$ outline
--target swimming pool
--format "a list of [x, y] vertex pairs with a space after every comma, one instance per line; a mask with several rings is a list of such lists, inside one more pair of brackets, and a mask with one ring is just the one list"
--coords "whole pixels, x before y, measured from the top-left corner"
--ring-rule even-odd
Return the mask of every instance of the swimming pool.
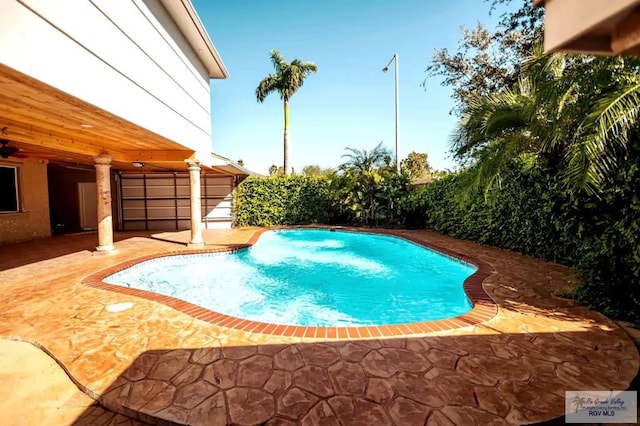
[[305, 326], [357, 326], [429, 321], [459, 316], [472, 308], [462, 286], [463, 281], [477, 269], [473, 266], [397, 237], [376, 234], [310, 229], [265, 231], [253, 247], [233, 252], [209, 253], [166, 256], [143, 262], [103, 278], [106, 283], [146, 290], [178, 298], [223, 314], [254, 321]]

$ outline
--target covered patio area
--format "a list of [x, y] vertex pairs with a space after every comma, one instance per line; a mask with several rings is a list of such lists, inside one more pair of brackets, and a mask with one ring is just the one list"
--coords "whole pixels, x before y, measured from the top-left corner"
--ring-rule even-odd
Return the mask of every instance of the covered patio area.
[[[83, 392], [111, 411], [145, 422], [168, 424], [424, 424], [524, 424], [549, 420], [564, 415], [565, 390], [626, 389], [636, 375], [640, 364], [638, 351], [627, 333], [614, 322], [597, 313], [554, 295], [557, 290], [568, 290], [574, 281], [572, 269], [427, 231], [396, 231], [389, 232], [491, 264], [494, 270], [481, 285], [497, 306], [496, 316], [471, 326], [391, 338], [352, 336], [345, 338], [298, 337], [251, 331], [200, 319], [157, 300], [82, 285], [83, 279], [96, 272], [142, 256], [187, 250], [184, 244], [191, 233], [115, 233], [116, 252], [110, 256], [98, 256], [91, 249], [95, 234], [70, 235], [0, 246], [0, 279], [3, 297], [0, 301], [0, 338], [27, 341], [51, 354]], [[205, 249], [235, 248], [255, 241], [257, 228], [203, 231]], [[132, 308], [115, 312], [108, 307], [129, 302]], [[41, 399], [49, 398], [44, 389]]]
[[[0, 139], [4, 144], [0, 166], [5, 171], [13, 173], [13, 179], [2, 180], [3, 188], [15, 195], [15, 205], [0, 215], [0, 242], [25, 240], [49, 235], [62, 225], [55, 223], [57, 217], [78, 216], [74, 228], [97, 229], [95, 249], [102, 252], [114, 251], [113, 229], [126, 229], [126, 220], [144, 223], [142, 229], [154, 229], [152, 203], [158, 204], [156, 216], [171, 224], [175, 223], [174, 229], [191, 229], [189, 245], [202, 246], [202, 230], [206, 225], [206, 220], [220, 203], [230, 212], [230, 199], [236, 179], [251, 173], [220, 155], [200, 153], [82, 101], [8, 67], [0, 64]], [[146, 177], [164, 177], [174, 183], [171, 188], [137, 184], [136, 180], [152, 181]], [[224, 178], [225, 187], [214, 195], [203, 194], [203, 187], [216, 178]], [[181, 187], [175, 184], [179, 179], [184, 182]], [[134, 182], [126, 187], [125, 182]]]
[[202, 230], [206, 227], [231, 227], [231, 195], [235, 184], [249, 172], [226, 158], [212, 153], [211, 79], [225, 79], [229, 74], [191, 3], [160, 0], [127, 3], [116, 7], [107, 2], [53, 4], [49, 2], [11, 0], [2, 3], [0, 17], [3, 32], [0, 44], [0, 244], [49, 236], [53, 233], [92, 229], [97, 231], [94, 250], [108, 253], [114, 251], [113, 230], [191, 229], [189, 245], [203, 246]]

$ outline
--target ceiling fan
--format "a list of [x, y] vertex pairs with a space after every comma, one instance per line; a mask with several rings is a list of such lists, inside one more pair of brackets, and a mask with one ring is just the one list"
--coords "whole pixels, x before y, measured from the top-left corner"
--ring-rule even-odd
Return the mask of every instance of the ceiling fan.
[[8, 146], [8, 145], [10, 141], [6, 139], [0, 139], [0, 156], [4, 159], [9, 158], [7, 157], [13, 156], [20, 151], [19, 148], [14, 147], [12, 146]]

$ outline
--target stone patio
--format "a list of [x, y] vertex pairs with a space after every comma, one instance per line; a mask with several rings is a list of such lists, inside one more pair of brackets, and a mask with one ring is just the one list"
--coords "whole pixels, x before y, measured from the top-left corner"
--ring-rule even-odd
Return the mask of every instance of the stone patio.
[[[424, 231], [395, 231], [400, 235], [489, 263], [495, 271], [483, 281], [484, 289], [498, 306], [495, 318], [463, 328], [382, 339], [341, 339], [277, 336], [221, 326], [194, 317], [156, 301], [86, 286], [80, 282], [89, 275], [137, 257], [184, 249], [186, 234], [117, 234], [117, 254], [94, 254], [95, 234], [63, 236], [31, 242], [0, 246], [0, 338], [29, 341], [53, 356], [83, 391], [111, 411], [150, 423], [165, 424], [424, 424], [525, 424], [553, 419], [564, 414], [564, 390], [626, 389], [639, 370], [639, 354], [625, 331], [600, 314], [553, 296], [554, 290], [569, 290], [575, 278], [571, 269], [508, 252]], [[252, 240], [257, 228], [205, 232], [208, 248], [237, 247]], [[133, 302], [132, 309], [111, 314], [105, 307], [122, 302]]]

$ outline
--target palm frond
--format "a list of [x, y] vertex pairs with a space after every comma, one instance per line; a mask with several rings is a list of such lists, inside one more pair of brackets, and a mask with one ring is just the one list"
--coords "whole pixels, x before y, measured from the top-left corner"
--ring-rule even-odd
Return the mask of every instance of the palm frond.
[[564, 74], [566, 67], [566, 55], [561, 53], [556, 53], [550, 54], [545, 52], [542, 43], [537, 43], [528, 57], [523, 60], [521, 75], [526, 75], [534, 81], [538, 82], [548, 80], [556, 80], [561, 78]]
[[[533, 111], [535, 90], [535, 86], [526, 79], [521, 79], [513, 90], [507, 89], [491, 95], [473, 98], [469, 102], [462, 119], [450, 139], [450, 147], [456, 157], [464, 160], [479, 150], [508, 134], [523, 134], [530, 127], [535, 115]], [[531, 146], [531, 140], [526, 145]]]
[[492, 144], [477, 152], [475, 162], [465, 173], [465, 178], [460, 181], [459, 185], [463, 198], [467, 197], [472, 193], [481, 190], [485, 193], [485, 199], [497, 183], [500, 184], [502, 174], [513, 161], [527, 159], [523, 164], [523, 170], [531, 169], [531, 163], [536, 161], [537, 157], [528, 150], [526, 146], [529, 136], [523, 133], [519, 134], [511, 134], [505, 137], [494, 140]]
[[313, 72], [317, 72], [317, 67], [315, 64], [308, 62], [304, 63], [297, 59], [294, 59], [282, 73], [283, 87], [283, 95], [285, 99], [291, 98], [304, 83], [305, 79]]
[[281, 99], [288, 101], [304, 83], [305, 78], [312, 73], [317, 71], [317, 66], [311, 62], [303, 62], [298, 59], [294, 59], [291, 63], [287, 63], [278, 50], [272, 50], [270, 58], [275, 69], [275, 73], [269, 75], [261, 81], [256, 91], [256, 96], [259, 102], [263, 102], [266, 97], [272, 92], [277, 91], [280, 95]]
[[358, 149], [346, 147], [347, 153], [340, 157], [348, 159], [337, 168], [342, 171], [356, 170], [360, 172], [367, 172], [371, 171], [375, 168], [383, 165], [386, 156], [390, 155], [390, 151], [385, 147], [382, 146], [383, 142], [381, 142], [369, 152], [365, 149], [358, 150]]
[[582, 189], [591, 194], [597, 194], [606, 178], [616, 170], [618, 161], [626, 151], [629, 131], [638, 124], [640, 113], [640, 82], [631, 82], [606, 95], [602, 96], [591, 111], [580, 124], [575, 134], [573, 142], [569, 147], [567, 154], [568, 167], [565, 174], [567, 183]]
[[596, 138], [604, 141], [610, 138], [621, 140], [626, 140], [628, 131], [637, 123], [640, 110], [640, 82], [634, 82], [624, 86], [602, 97], [596, 105], [592, 112], [586, 118], [581, 127], [595, 127]]
[[277, 73], [281, 73], [285, 69], [286, 69], [288, 65], [285, 60], [277, 49], [275, 49], [271, 51], [270, 59]]
[[275, 91], [279, 91], [280, 89], [279, 82], [276, 76], [270, 74], [261, 81], [256, 89], [256, 97], [258, 102], [262, 103], [269, 94]]

